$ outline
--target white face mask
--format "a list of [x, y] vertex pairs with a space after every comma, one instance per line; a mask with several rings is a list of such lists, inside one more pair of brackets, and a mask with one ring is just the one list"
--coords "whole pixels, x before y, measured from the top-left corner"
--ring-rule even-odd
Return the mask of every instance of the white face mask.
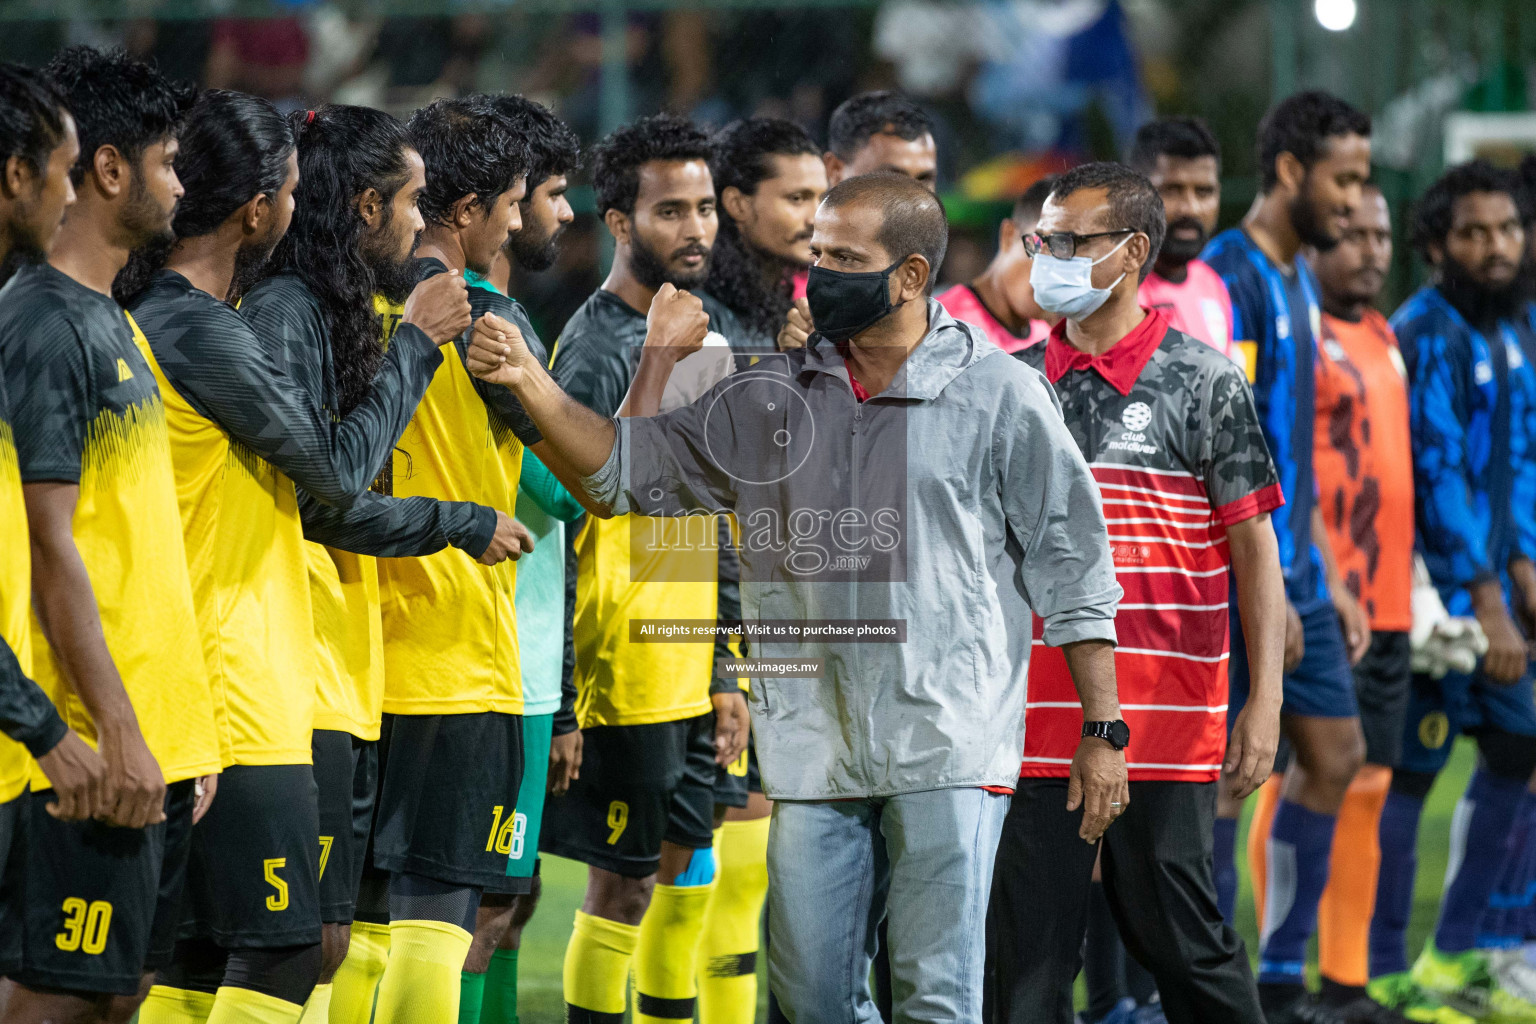
[[1036, 303], [1046, 311], [1078, 322], [1096, 312], [1108, 299], [1113, 289], [1125, 278], [1124, 273], [1106, 288], [1093, 288], [1091, 274], [1095, 266], [1112, 255], [1134, 237], [1133, 232], [1096, 261], [1084, 255], [1062, 260], [1043, 251], [1032, 258], [1031, 281]]

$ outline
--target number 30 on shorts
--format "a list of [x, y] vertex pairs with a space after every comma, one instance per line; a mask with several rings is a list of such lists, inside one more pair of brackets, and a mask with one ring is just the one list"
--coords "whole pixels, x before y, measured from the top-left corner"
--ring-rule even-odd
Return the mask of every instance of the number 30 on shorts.
[[56, 935], [55, 942], [57, 949], [66, 952], [80, 951], [90, 955], [99, 955], [105, 950], [112, 914], [112, 905], [105, 901], [89, 901], [76, 897], [64, 899], [62, 906], [64, 930]]

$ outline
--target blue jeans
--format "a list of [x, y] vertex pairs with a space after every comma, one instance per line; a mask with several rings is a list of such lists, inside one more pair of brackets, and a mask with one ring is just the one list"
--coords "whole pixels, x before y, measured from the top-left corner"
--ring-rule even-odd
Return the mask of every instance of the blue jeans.
[[1010, 801], [1006, 796], [969, 788], [930, 791], [880, 799], [820, 802], [775, 802], [768, 849], [770, 917], [769, 980], [778, 1003], [792, 1024], [862, 1024], [881, 1020], [868, 986], [878, 923], [887, 915], [896, 1022], [979, 1022], [981, 1018], [986, 912], [996, 851]]

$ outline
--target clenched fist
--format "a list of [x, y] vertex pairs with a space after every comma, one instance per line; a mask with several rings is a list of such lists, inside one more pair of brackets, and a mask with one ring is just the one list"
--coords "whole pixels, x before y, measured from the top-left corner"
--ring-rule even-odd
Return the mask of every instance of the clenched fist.
[[794, 306], [790, 309], [786, 323], [779, 332], [777, 343], [780, 350], [805, 348], [810, 335], [814, 330], [807, 300], [803, 297], [795, 300]]
[[647, 317], [647, 332], [645, 347], [665, 349], [676, 361], [700, 349], [709, 330], [709, 319], [703, 308], [701, 300], [690, 292], [679, 290], [669, 283], [664, 283], [653, 298]]
[[466, 285], [458, 270], [442, 274], [437, 274], [422, 281], [415, 286], [405, 303], [402, 320], [419, 328], [440, 346], [448, 343], [460, 336], [470, 325], [472, 316]]
[[135, 722], [99, 729], [98, 750], [107, 767], [108, 791], [97, 818], [109, 825], [136, 829], [165, 821], [164, 801], [166, 786], [161, 770]]
[[71, 730], [47, 753], [37, 759], [37, 763], [47, 777], [55, 794], [55, 800], [46, 806], [47, 813], [60, 820], [71, 821], [87, 820], [106, 813], [108, 809], [108, 765], [102, 757]]
[[477, 560], [483, 565], [495, 565], [507, 559], [516, 560], [523, 554], [531, 552], [534, 548], [534, 538], [525, 526], [505, 513], [497, 510], [497, 525], [490, 544]]
[[524, 367], [534, 358], [516, 326], [495, 314], [487, 313], [476, 322], [466, 354], [466, 366], [473, 375], [488, 382], [514, 388], [521, 383]]

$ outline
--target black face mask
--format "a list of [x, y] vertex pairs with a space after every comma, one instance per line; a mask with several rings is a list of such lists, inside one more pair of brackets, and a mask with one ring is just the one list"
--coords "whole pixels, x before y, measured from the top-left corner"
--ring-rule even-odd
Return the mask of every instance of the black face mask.
[[807, 300], [816, 332], [834, 343], [842, 344], [887, 316], [897, 307], [890, 302], [888, 281], [891, 275], [907, 258], [903, 257], [881, 271], [857, 273], [834, 271], [817, 266], [810, 267], [807, 283]]

